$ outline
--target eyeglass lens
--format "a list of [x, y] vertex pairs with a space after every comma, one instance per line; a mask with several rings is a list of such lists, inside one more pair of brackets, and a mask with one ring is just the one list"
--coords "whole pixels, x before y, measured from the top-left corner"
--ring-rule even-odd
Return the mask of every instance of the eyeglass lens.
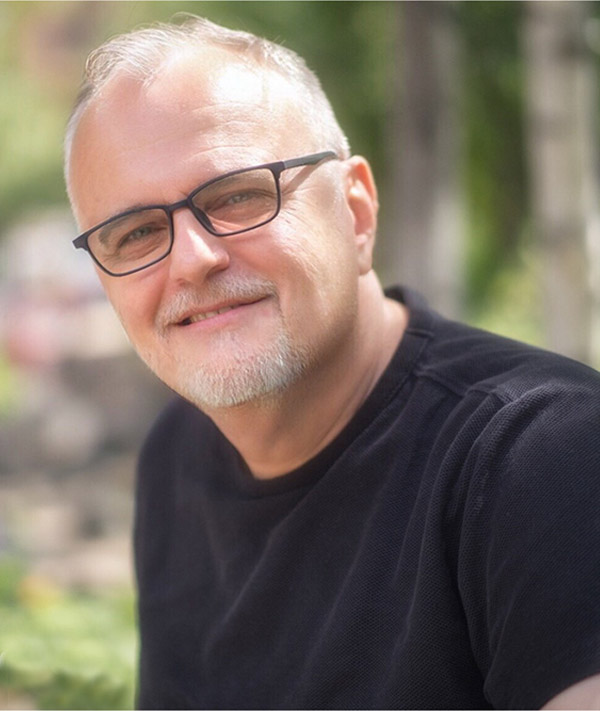
[[[243, 172], [214, 181], [191, 195], [191, 203], [199, 211], [205, 225], [217, 235], [226, 235], [250, 229], [266, 223], [278, 213], [278, 190], [275, 175], [268, 169], [256, 169]], [[88, 247], [96, 259], [112, 273], [119, 274], [144, 267], [168, 254], [171, 243], [171, 223], [167, 210], [160, 207], [142, 210], [120, 217], [99, 228], [88, 236]]]

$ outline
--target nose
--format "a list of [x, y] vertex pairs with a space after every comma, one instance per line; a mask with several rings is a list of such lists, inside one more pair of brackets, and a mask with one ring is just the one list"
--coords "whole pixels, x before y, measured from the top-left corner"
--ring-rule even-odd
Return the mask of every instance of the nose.
[[230, 258], [227, 246], [223, 239], [210, 234], [194, 216], [189, 209], [181, 209], [173, 214], [174, 239], [169, 259], [169, 274], [172, 279], [179, 281], [197, 282], [206, 278], [209, 274], [223, 270], [229, 266]]

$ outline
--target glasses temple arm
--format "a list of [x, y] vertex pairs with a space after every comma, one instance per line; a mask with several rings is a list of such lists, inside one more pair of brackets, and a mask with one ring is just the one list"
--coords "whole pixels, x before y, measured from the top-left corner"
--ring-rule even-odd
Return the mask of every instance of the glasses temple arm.
[[308, 165], [313, 165], [327, 159], [338, 158], [337, 154], [333, 151], [325, 151], [298, 158], [290, 159], [282, 162], [284, 169], [287, 169], [299, 166]]

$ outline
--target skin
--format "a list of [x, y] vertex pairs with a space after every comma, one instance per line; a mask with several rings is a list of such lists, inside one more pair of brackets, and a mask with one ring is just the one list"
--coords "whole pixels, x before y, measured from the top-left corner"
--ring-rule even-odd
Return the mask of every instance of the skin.
[[581, 709], [589, 710], [600, 709], [600, 675], [595, 675], [581, 681], [562, 692], [555, 697], [542, 708], [551, 710], [569, 709]]
[[[218, 239], [205, 232], [186, 209], [175, 214], [175, 244], [170, 257], [151, 268], [124, 278], [113, 278], [99, 271], [99, 277], [137, 352], [169, 386], [191, 400], [189, 383], [196, 373], [223, 373], [230, 379], [246, 363], [252, 365], [260, 355], [270, 356], [285, 340], [293, 353], [300, 353], [301, 373], [290, 376], [286, 386], [233, 406], [219, 407], [196, 401], [238, 449], [257, 478], [280, 477], [310, 459], [340, 432], [364, 401], [388, 363], [404, 331], [408, 317], [402, 305], [385, 298], [371, 266], [377, 212], [377, 193], [367, 161], [357, 156], [349, 160], [298, 171], [284, 178], [284, 210], [273, 223], [236, 238]], [[82, 230], [135, 205], [177, 202], [200, 183], [226, 171], [329, 149], [302, 120], [302, 100], [282, 78], [239, 63], [225, 51], [212, 50], [173, 59], [147, 88], [123, 76], [112, 81], [85, 113], [74, 141], [70, 171], [73, 208]], [[544, 708], [600, 708], [600, 675], [574, 685], [551, 700]], [[178, 324], [185, 315], [213, 310], [225, 304], [241, 307], [186, 328]]]
[[[136, 350], [162, 380], [204, 410], [242, 454], [255, 477], [281, 476], [314, 456], [344, 427], [373, 388], [401, 338], [407, 320], [404, 308], [385, 298], [371, 266], [376, 224], [377, 194], [368, 163], [360, 157], [286, 172], [282, 180], [285, 207], [275, 221], [242, 236], [219, 239], [206, 232], [187, 209], [175, 213], [175, 243], [171, 254], [158, 265], [121, 279], [99, 272], [100, 279]], [[82, 230], [134, 205], [177, 202], [200, 183], [226, 171], [327, 149], [302, 116], [302, 96], [280, 76], [240, 62], [223, 50], [210, 50], [173, 59], [148, 87], [124, 76], [113, 79], [96, 102], [86, 110], [74, 140], [70, 170], [73, 205]], [[296, 360], [284, 386], [232, 406], [219, 406], [194, 398], [190, 384], [199, 372], [210, 378], [224, 372], [227, 378], [276, 352], [284, 341]], [[181, 321], [192, 314], [217, 310], [227, 304], [238, 309], [183, 327]]]

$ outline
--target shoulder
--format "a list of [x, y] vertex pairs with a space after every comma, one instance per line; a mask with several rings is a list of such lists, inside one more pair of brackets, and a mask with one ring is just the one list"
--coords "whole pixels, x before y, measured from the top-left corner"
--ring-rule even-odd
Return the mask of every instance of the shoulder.
[[504, 504], [519, 507], [533, 501], [539, 507], [553, 493], [559, 500], [566, 485], [584, 491], [587, 486], [597, 487], [597, 473], [600, 469], [600, 374], [588, 366], [551, 352], [437, 317], [429, 351], [421, 366], [421, 376], [439, 381], [459, 395], [457, 408], [465, 408], [465, 402], [470, 404], [468, 418], [463, 429], [469, 449], [465, 466], [478, 507], [485, 500], [499, 512]]
[[459, 394], [474, 391], [492, 394], [506, 404], [528, 397], [541, 403], [549, 399], [577, 394], [588, 396], [592, 402], [600, 402], [600, 374], [595, 370], [581, 363], [555, 353], [478, 329], [468, 325], [448, 320], [434, 314], [432, 318], [431, 335], [429, 346], [418, 367], [421, 375], [444, 383]]
[[600, 541], [600, 520], [597, 513], [600, 496], [600, 379], [598, 372], [569, 359], [461, 325], [442, 322], [431, 347], [431, 361], [423, 366], [424, 376], [442, 380], [465, 398], [477, 403], [470, 411], [468, 448], [462, 449], [459, 504], [453, 509], [457, 525], [457, 577], [466, 614], [474, 634], [476, 654], [485, 675], [486, 692], [497, 708], [536, 708], [580, 678], [600, 671], [599, 659], [590, 651], [600, 628], [597, 600], [600, 590], [598, 572]]
[[414, 375], [434, 382], [461, 397], [469, 393], [494, 394], [501, 402], [508, 403], [530, 395], [539, 397], [546, 393], [587, 392], [592, 399], [600, 396], [600, 373], [586, 365], [549, 351], [448, 319], [428, 308], [422, 297], [409, 289], [393, 288], [387, 290], [387, 295], [404, 303], [410, 313], [405, 339], [417, 336], [423, 346], [415, 363]]

